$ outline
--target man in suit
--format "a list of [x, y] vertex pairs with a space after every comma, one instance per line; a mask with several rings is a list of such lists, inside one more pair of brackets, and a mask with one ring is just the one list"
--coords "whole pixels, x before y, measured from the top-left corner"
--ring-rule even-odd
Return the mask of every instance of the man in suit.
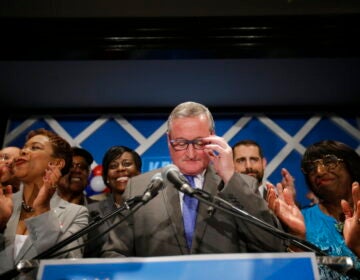
[[[195, 227], [190, 243], [187, 238], [188, 230], [183, 221], [187, 207], [184, 194], [178, 192], [172, 183], [165, 179], [164, 188], [159, 194], [128, 219], [110, 232], [108, 241], [103, 247], [102, 257], [129, 256], [164, 256], [192, 254], [253, 252], [271, 252], [284, 251], [285, 247], [282, 241], [252, 224], [218, 210], [213, 211], [205, 203], [199, 203], [196, 207], [196, 216]], [[250, 176], [235, 173], [231, 148], [223, 138], [215, 135], [214, 120], [209, 110], [201, 104], [193, 102], [186, 102], [175, 107], [168, 119], [167, 143], [172, 160], [183, 175], [192, 176], [195, 188], [200, 188], [214, 195], [218, 195], [231, 202], [238, 207], [274, 226], [280, 227], [277, 219], [269, 210], [264, 200], [256, 194], [257, 182]], [[152, 177], [163, 169], [158, 169], [143, 174], [130, 179], [124, 195], [124, 199], [143, 194]]]
[[[261, 196], [266, 200], [267, 198], [267, 190], [266, 183], [263, 179], [267, 162], [262, 149], [260, 145], [256, 141], [252, 140], [241, 140], [232, 146], [235, 171], [244, 174], [254, 177], [257, 181], [258, 185], [258, 190]], [[282, 177], [281, 186], [284, 188], [291, 188], [295, 197], [296, 194], [294, 184], [294, 179], [286, 168], [282, 168], [281, 173]]]
[[258, 190], [261, 196], [266, 199], [266, 189], [265, 182], [263, 182], [264, 173], [267, 162], [266, 158], [264, 157], [263, 152], [259, 144], [252, 140], [241, 140], [232, 146], [235, 171], [244, 174], [254, 177], [258, 183]]

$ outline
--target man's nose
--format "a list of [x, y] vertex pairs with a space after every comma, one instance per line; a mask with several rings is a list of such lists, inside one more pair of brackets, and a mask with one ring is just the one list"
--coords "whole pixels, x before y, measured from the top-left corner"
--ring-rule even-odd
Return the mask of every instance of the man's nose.
[[194, 158], [195, 153], [195, 149], [193, 145], [194, 144], [189, 144], [187, 150], [187, 152], [188, 156], [192, 158], [193, 156]]
[[246, 159], [244, 162], [245, 168], [250, 168], [251, 167], [251, 163], [250, 160]]

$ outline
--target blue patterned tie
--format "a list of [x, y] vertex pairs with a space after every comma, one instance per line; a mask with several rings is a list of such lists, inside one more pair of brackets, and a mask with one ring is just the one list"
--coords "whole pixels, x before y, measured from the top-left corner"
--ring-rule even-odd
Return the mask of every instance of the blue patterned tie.
[[[190, 196], [186, 194], [184, 194], [183, 199], [183, 215], [184, 225], [185, 235], [188, 247], [190, 249], [192, 245], [192, 238], [195, 227], [197, 211], [198, 201], [197, 199]], [[185, 176], [192, 187], [195, 188], [194, 176], [185, 175]]]

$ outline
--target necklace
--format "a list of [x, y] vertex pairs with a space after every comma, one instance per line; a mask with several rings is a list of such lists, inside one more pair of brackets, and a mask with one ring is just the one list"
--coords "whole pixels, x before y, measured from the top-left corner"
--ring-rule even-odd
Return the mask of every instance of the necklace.
[[[22, 203], [22, 207], [25, 211], [29, 213], [34, 212], [34, 208], [26, 203], [24, 198], [23, 197]], [[36, 195], [35, 188], [37, 188], [37, 185], [35, 184], [31, 191], [30, 198], [29, 197], [28, 202], [33, 201]]]
[[340, 222], [340, 221], [334, 224], [334, 225], [336, 229], [339, 233], [343, 233], [344, 223], [345, 222]]
[[33, 212], [34, 210], [32, 206], [26, 204], [24, 200], [22, 202], [22, 208], [27, 212]]

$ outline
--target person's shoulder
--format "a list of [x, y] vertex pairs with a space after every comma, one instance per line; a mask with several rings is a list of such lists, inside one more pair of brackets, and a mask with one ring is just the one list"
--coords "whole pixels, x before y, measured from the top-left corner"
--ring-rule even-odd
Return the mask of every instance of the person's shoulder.
[[72, 203], [67, 201], [63, 199], [56, 193], [55, 193], [52, 198], [51, 201], [51, 208], [54, 209], [56, 208], [61, 209], [66, 209], [70, 211], [79, 212], [88, 212], [87, 207], [86, 207], [82, 205]]
[[104, 207], [106, 205], [113, 203], [114, 200], [112, 195], [110, 194], [112, 193], [108, 193], [104, 194], [104, 199], [96, 201], [92, 203], [87, 205], [87, 207], [89, 210], [89, 211], [93, 210], [97, 210]]
[[312, 205], [308, 205], [301, 208], [301, 212], [304, 214], [308, 213], [315, 212], [318, 210], [318, 205], [316, 204], [310, 204]]
[[127, 186], [123, 195], [124, 200], [134, 196], [143, 194], [143, 193], [148, 187], [151, 181], [155, 174], [160, 173], [161, 175], [162, 168], [152, 170], [135, 176], [130, 178], [128, 182]]
[[96, 210], [100, 208], [100, 203], [103, 201], [97, 201], [92, 203], [87, 205], [87, 207], [89, 211], [89, 212], [95, 210]]
[[130, 177], [130, 181], [135, 182], [142, 181], [151, 180], [151, 179], [155, 174], [160, 173], [161, 175], [163, 168], [159, 168], [157, 169], [151, 170], [147, 172], [143, 173], [142, 173], [131, 178]]
[[88, 212], [88, 210], [86, 206], [73, 203], [72, 203], [65, 201], [66, 205], [67, 203], [66, 208], [70, 209], [69, 210], [69, 211], [84, 212]]
[[106, 198], [100, 201], [95, 202], [88, 205], [87, 206], [88, 212], [89, 210], [90, 219], [93, 219], [98, 216], [103, 216], [108, 213], [113, 209], [114, 200], [112, 195], [111, 194], [107, 194]]
[[254, 192], [257, 189], [258, 181], [253, 177], [249, 175], [240, 173], [239, 172], [235, 172], [233, 176], [233, 179], [245, 182], [248, 185], [253, 188]]

